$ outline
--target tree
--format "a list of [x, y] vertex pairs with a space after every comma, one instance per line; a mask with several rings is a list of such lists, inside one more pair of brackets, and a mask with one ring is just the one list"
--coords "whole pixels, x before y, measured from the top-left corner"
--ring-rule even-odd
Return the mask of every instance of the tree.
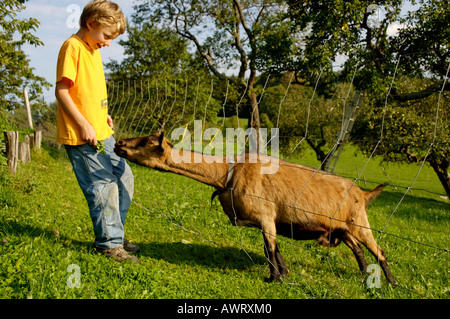
[[[239, 93], [235, 97], [237, 101], [239, 96], [247, 95], [249, 102], [239, 104], [250, 108], [246, 111], [249, 115], [249, 126], [259, 129], [260, 124], [256, 85], [258, 69], [257, 59], [260, 53], [260, 47], [265, 35], [264, 31], [269, 24], [279, 23], [282, 16], [283, 8], [282, 1], [276, 0], [265, 0], [253, 1], [231, 0], [224, 1], [220, 0], [205, 1], [193, 0], [152, 0], [141, 4], [138, 9], [141, 17], [172, 27], [183, 39], [188, 39], [203, 60], [208, 69], [220, 80], [229, 81], [232, 88], [236, 88]], [[229, 76], [230, 67], [237, 70], [237, 76]]]
[[315, 91], [313, 87], [294, 83], [289, 83], [286, 78], [293, 76], [288, 74], [280, 80], [273, 80], [265, 91], [262, 99], [260, 103], [261, 118], [264, 119], [268, 127], [275, 126], [279, 128], [281, 141], [280, 146], [282, 153], [287, 154], [291, 153], [293, 146], [298, 154], [304, 148], [302, 144], [298, 147], [298, 141], [304, 141], [312, 148], [316, 155], [318, 161], [322, 164], [321, 168], [326, 167], [331, 159], [328, 152], [335, 146], [329, 142], [335, 142], [341, 126], [342, 116], [342, 111], [344, 104], [348, 103], [347, 98], [349, 94], [349, 85], [341, 83], [337, 84], [328, 92], [326, 97], [319, 92]]
[[[429, 132], [433, 132], [437, 135], [425, 141], [432, 145], [429, 155], [425, 157], [413, 151], [415, 144], [422, 140], [421, 130], [413, 130], [407, 138], [413, 139], [415, 143], [404, 143], [400, 152], [406, 155], [407, 160], [411, 162], [417, 162], [425, 160], [432, 166], [442, 184], [447, 195], [450, 199], [450, 175], [448, 170], [450, 163], [450, 129], [449, 98], [450, 85], [448, 81], [450, 66], [450, 27], [448, 23], [450, 16], [450, 9], [444, 1], [430, 0], [428, 1], [420, 1], [422, 5], [416, 12], [410, 13], [402, 20], [408, 26], [401, 30], [398, 37], [392, 39], [392, 43], [397, 52], [402, 54], [404, 72], [418, 76], [416, 90], [406, 90], [407, 93], [399, 94], [397, 90], [393, 92], [395, 100], [403, 102], [417, 101], [416, 105], [407, 103], [406, 107], [413, 107], [413, 116], [419, 116], [427, 112], [431, 113], [428, 118], [420, 118], [415, 121], [417, 125], [428, 127]], [[437, 122], [428, 120], [433, 118], [437, 112]], [[436, 106], [440, 107], [435, 113]], [[416, 111], [417, 106], [421, 107]]]
[[[386, 48], [380, 53], [372, 71], [378, 73], [378, 77], [372, 77], [372, 83], [383, 83], [379, 79], [383, 77], [393, 85], [385, 85], [384, 96], [389, 87], [389, 103], [386, 107], [387, 114], [382, 118], [385, 103], [379, 98], [375, 104], [371, 116], [365, 119], [373, 124], [362, 125], [365, 129], [354, 132], [359, 135], [371, 136], [382, 127], [383, 119], [389, 118], [384, 131], [383, 142], [380, 146], [379, 151], [386, 160], [404, 161], [413, 163], [425, 161], [429, 163], [437, 175], [448, 197], [450, 197], [450, 177], [448, 172], [450, 160], [449, 138], [450, 134], [449, 126], [450, 120], [448, 112], [450, 86], [448, 79], [450, 64], [450, 47], [449, 43], [450, 29], [448, 22], [450, 18], [450, 9], [441, 1], [421, 1], [421, 7], [415, 12], [410, 12], [402, 21], [407, 26], [400, 30], [398, 37], [391, 37], [386, 40]], [[357, 143], [361, 148], [366, 149], [374, 143], [365, 143], [361, 140]], [[429, 144], [431, 147], [427, 154]]]
[[[304, 57], [312, 61], [335, 60], [339, 54], [347, 57], [344, 68], [340, 74], [340, 80], [348, 79], [357, 71], [353, 83], [358, 90], [365, 91], [372, 102], [370, 110], [365, 108], [363, 123], [359, 118], [357, 130], [352, 133], [355, 141], [364, 151], [375, 145], [369, 141], [378, 141], [383, 122], [383, 111], [386, 107], [387, 115], [410, 114], [402, 120], [394, 120], [395, 125], [384, 129], [383, 142], [379, 149], [385, 159], [414, 162], [426, 159], [435, 170], [446, 191], [450, 196], [448, 169], [449, 164], [448, 143], [448, 134], [448, 118], [442, 110], [448, 108], [447, 93], [450, 89], [450, 85], [446, 79], [450, 63], [449, 28], [449, 9], [447, 4], [442, 1], [420, 1], [420, 8], [414, 12], [410, 12], [405, 18], [400, 18], [400, 11], [403, 1], [399, 0], [377, 1], [375, 5], [370, 1], [361, 1], [355, 2], [338, 0], [301, 1], [289, 0], [289, 15], [294, 23], [295, 32], [305, 32]], [[426, 158], [418, 152], [419, 145], [427, 149], [426, 143], [420, 135], [424, 126], [434, 132], [434, 127], [423, 124], [434, 118], [431, 110], [436, 110], [437, 93], [441, 96], [441, 111], [438, 115], [444, 135], [439, 131], [435, 143]], [[406, 25], [397, 36], [390, 36], [387, 31], [390, 24], [397, 20]], [[385, 14], [375, 19], [374, 15], [379, 9]], [[404, 85], [409, 81], [416, 85]], [[412, 128], [421, 126], [420, 130]], [[421, 142], [414, 143], [410, 139]]]
[[[378, 93], [385, 93], [388, 87], [391, 91], [391, 98], [400, 101], [405, 101], [427, 97], [444, 87], [445, 92], [450, 90], [450, 83], [443, 86], [449, 63], [450, 49], [449, 43], [450, 29], [447, 21], [450, 17], [450, 11], [445, 2], [437, 0], [420, 1], [421, 7], [416, 11], [410, 12], [403, 19], [400, 15], [400, 10], [405, 1], [399, 0], [386, 0], [374, 2], [369, 0], [355, 2], [339, 0], [302, 1], [288, 0], [289, 8], [288, 13], [293, 22], [293, 33], [305, 33], [304, 54], [300, 60], [320, 61], [317, 65], [322, 65], [322, 61], [335, 60], [340, 54], [347, 57], [342, 77], [352, 76], [356, 67], [360, 69], [354, 82], [358, 89]], [[425, 74], [436, 76], [429, 86], [417, 92], [398, 92], [395, 86], [389, 87], [400, 55], [403, 71], [412, 75]], [[396, 20], [406, 26], [400, 29], [398, 36], [389, 36], [388, 27]], [[382, 10], [384, 15], [376, 16]]]
[[[374, 100], [363, 108], [360, 116], [361, 120], [356, 122], [352, 134], [355, 142], [365, 154], [370, 154], [377, 146], [377, 154], [381, 156], [383, 160], [399, 162], [417, 163], [428, 162], [437, 175], [447, 195], [450, 195], [450, 178], [448, 172], [450, 160], [450, 119], [449, 106], [450, 96], [447, 92], [440, 95], [434, 94], [422, 99], [415, 99], [403, 102], [394, 101], [384, 106], [384, 101]], [[420, 89], [431, 85], [432, 80], [418, 77], [414, 78], [404, 76], [399, 79], [397, 88], [400, 93]]]
[[106, 64], [108, 71], [108, 78], [112, 80], [120, 80], [124, 78], [142, 79], [155, 78], [163, 78], [169, 75], [174, 76], [183, 76], [193, 71], [192, 65], [194, 58], [187, 52], [187, 41], [179, 38], [175, 33], [170, 30], [158, 27], [150, 22], [143, 21], [134, 15], [127, 28], [128, 36], [126, 40], [120, 39], [119, 44], [124, 47], [125, 58], [120, 62], [113, 60]]
[[39, 23], [35, 18], [25, 19], [16, 19], [17, 13], [25, 8], [25, 0], [5, 0], [0, 3], [0, 107], [1, 109], [11, 111], [23, 105], [23, 89], [27, 88], [29, 92], [30, 102], [35, 101], [35, 108], [43, 107], [45, 104], [40, 96], [42, 93], [42, 87], [50, 88], [50, 85], [45, 79], [34, 74], [34, 70], [29, 65], [29, 60], [21, 48], [23, 44], [28, 44], [38, 46], [43, 44], [32, 32], [38, 28]]
[[400, 21], [407, 26], [399, 30], [399, 36], [391, 38], [391, 43], [394, 51], [401, 55], [403, 72], [413, 75], [433, 77], [433, 80], [427, 86], [416, 92], [411, 92], [400, 94], [394, 90], [394, 98], [399, 101], [405, 101], [425, 98], [441, 90], [450, 91], [450, 84], [447, 80], [444, 87], [444, 80], [448, 76], [450, 61], [450, 27], [448, 22], [450, 19], [450, 9], [445, 1], [430, 0], [428, 1], [420, 1], [422, 5], [417, 11], [408, 13], [408, 15]]

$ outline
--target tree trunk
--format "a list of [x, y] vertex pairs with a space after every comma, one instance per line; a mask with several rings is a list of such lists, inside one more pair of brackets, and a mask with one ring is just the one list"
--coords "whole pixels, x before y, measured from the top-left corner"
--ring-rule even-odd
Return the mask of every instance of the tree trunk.
[[307, 138], [306, 139], [307, 142], [314, 151], [316, 154], [316, 158], [322, 165], [318, 168], [323, 170], [325, 168], [329, 166], [329, 163], [331, 159], [330, 153], [326, 154], [325, 153], [322, 149], [322, 148], [325, 144], [324, 140], [316, 145], [315, 145], [311, 139]]
[[256, 69], [253, 65], [253, 63], [250, 64], [254, 67], [251, 69], [248, 87], [250, 102], [250, 108], [251, 106], [249, 121], [249, 126], [255, 130], [256, 134], [255, 144], [255, 148], [252, 152], [258, 152], [264, 147], [261, 136], [260, 131], [260, 121], [259, 108], [257, 99], [257, 95], [254, 89], [254, 85], [256, 81]]
[[442, 185], [443, 186], [448, 198], [450, 199], [450, 177], [448, 172], [449, 162], [446, 160], [444, 160], [440, 163], [434, 159], [430, 159], [426, 161], [428, 161], [436, 173]]

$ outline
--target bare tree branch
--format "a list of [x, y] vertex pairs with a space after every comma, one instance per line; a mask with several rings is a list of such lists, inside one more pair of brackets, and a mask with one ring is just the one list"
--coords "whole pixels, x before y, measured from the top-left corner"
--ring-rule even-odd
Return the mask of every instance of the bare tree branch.
[[213, 72], [215, 76], [222, 80], [226, 80], [228, 78], [227, 77], [218, 71], [214, 64], [214, 59], [213, 61], [211, 50], [208, 50], [208, 52], [205, 52], [197, 38], [187, 29], [187, 26], [185, 22], [184, 25], [183, 31], [181, 31], [179, 25], [179, 19], [180, 13], [176, 15], [175, 22], [176, 32], [181, 36], [193, 42], [195, 45], [200, 55], [204, 58], [207, 63], [209, 69]]

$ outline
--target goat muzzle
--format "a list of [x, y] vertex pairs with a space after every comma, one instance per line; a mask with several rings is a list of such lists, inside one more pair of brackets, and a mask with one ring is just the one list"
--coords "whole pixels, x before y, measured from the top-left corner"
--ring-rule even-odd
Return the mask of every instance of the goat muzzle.
[[115, 154], [119, 156], [120, 157], [126, 157], [126, 151], [122, 149], [122, 147], [124, 144], [125, 143], [121, 140], [120, 140], [115, 144], [114, 149]]

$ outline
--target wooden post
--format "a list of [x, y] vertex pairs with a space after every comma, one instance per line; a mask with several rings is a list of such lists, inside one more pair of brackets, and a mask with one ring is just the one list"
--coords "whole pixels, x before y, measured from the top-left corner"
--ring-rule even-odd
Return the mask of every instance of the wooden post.
[[42, 131], [40, 130], [36, 130], [34, 134], [34, 141], [33, 145], [36, 149], [40, 149], [41, 148], [42, 136]]
[[23, 90], [25, 102], [27, 113], [28, 119], [28, 123], [30, 128], [33, 129], [33, 126], [31, 112], [29, 101], [28, 94], [26, 89]]
[[30, 146], [30, 150], [33, 149], [35, 141], [35, 135], [34, 133], [30, 133], [28, 136], [29, 138]]
[[19, 133], [16, 131], [6, 131], [4, 133], [6, 145], [7, 158], [7, 162], [10, 170], [14, 177], [16, 174], [17, 164], [18, 154], [19, 142], [18, 144], [19, 138]]
[[35, 149], [40, 149], [41, 147], [42, 135], [42, 131], [38, 130], [33, 133], [31, 133], [28, 135], [30, 139], [30, 149], [37, 148]]
[[31, 161], [30, 148], [30, 140], [29, 136], [26, 136], [24, 137], [25, 141], [23, 142], [19, 142], [18, 157], [18, 158], [22, 163], [26, 163]]

